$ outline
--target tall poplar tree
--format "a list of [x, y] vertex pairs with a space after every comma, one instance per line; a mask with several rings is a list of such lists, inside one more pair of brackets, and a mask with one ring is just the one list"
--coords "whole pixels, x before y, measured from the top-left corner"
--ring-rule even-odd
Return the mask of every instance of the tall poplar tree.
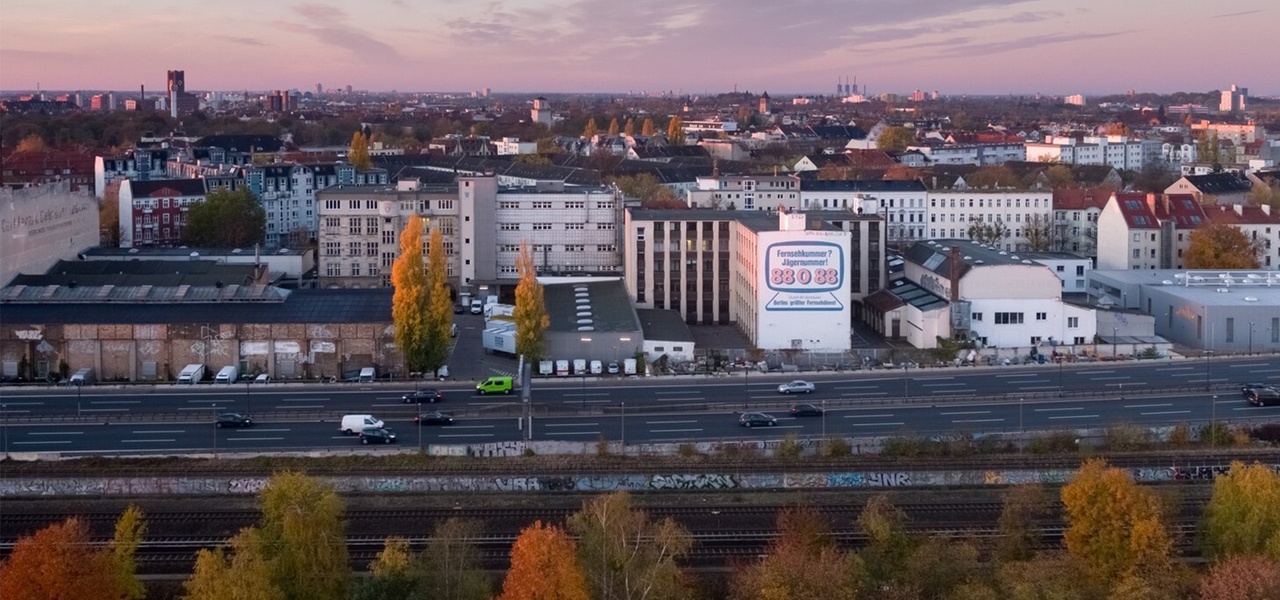
[[669, 122], [667, 136], [670, 143], [674, 146], [683, 146], [686, 142], [682, 119], [678, 115], [672, 117]]
[[617, 136], [620, 130], [620, 126], [617, 118], [615, 117], [611, 120], [608, 132], [609, 136]]
[[423, 372], [427, 369], [429, 356], [428, 297], [428, 284], [424, 271], [422, 248], [422, 219], [415, 216], [409, 220], [400, 236], [400, 255], [392, 265], [392, 282], [394, 289], [392, 313], [395, 343], [405, 359], [406, 369], [411, 372]]
[[359, 169], [366, 169], [371, 168], [372, 164], [369, 152], [369, 142], [362, 131], [358, 131], [353, 135], [348, 152], [348, 162]]
[[625, 124], [624, 129], [624, 135], [631, 136], [635, 135], [635, 122], [634, 118], [628, 118]]
[[595, 136], [598, 132], [597, 124], [593, 116], [588, 121], [583, 133], [583, 137], [589, 139]]
[[550, 320], [546, 310], [543, 287], [536, 280], [536, 267], [528, 243], [522, 243], [517, 265], [519, 280], [516, 290], [516, 303], [513, 316], [516, 324], [516, 352], [531, 362], [537, 362], [543, 355], [545, 342], [545, 331], [549, 326]]
[[652, 118], [647, 118], [643, 121], [642, 128], [642, 135], [647, 137], [649, 136], [653, 136], [655, 132], [654, 125]]
[[426, 316], [425, 320], [426, 342], [424, 371], [436, 371], [444, 365], [448, 357], [450, 330], [453, 320], [452, 303], [448, 286], [446, 258], [440, 226], [433, 226], [430, 232], [426, 270]]

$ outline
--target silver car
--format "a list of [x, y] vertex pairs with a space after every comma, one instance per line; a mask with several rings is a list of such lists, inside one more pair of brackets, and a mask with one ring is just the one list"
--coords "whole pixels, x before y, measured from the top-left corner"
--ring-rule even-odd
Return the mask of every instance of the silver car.
[[794, 380], [780, 385], [777, 389], [779, 393], [785, 394], [800, 393], [811, 393], [815, 391], [815, 384], [802, 380]]

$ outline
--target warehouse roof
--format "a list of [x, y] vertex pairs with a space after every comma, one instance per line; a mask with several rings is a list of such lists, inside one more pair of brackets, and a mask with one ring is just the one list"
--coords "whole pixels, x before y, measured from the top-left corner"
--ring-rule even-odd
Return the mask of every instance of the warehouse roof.
[[283, 301], [254, 303], [236, 302], [176, 303], [100, 303], [87, 310], [84, 303], [6, 303], [0, 313], [0, 324], [121, 324], [130, 325], [214, 323], [287, 324], [391, 323], [391, 290], [386, 289], [339, 289], [278, 291], [285, 296]]
[[544, 301], [550, 320], [549, 330], [564, 332], [638, 332], [641, 327], [624, 285], [620, 279], [612, 278], [595, 281], [585, 278], [572, 278], [565, 282], [544, 283]]

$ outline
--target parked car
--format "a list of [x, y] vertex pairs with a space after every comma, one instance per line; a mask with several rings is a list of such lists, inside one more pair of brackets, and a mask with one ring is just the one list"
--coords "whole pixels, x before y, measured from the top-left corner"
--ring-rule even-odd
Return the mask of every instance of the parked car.
[[453, 308], [453, 314], [464, 314], [466, 311], [466, 307], [461, 304], [455, 304]]
[[249, 427], [253, 424], [249, 417], [238, 413], [228, 412], [219, 414], [215, 421], [215, 428], [234, 427], [238, 428]]
[[620, 366], [618, 361], [610, 361], [607, 366], [607, 374], [618, 374], [620, 371]]
[[404, 395], [403, 399], [405, 403], [424, 403], [422, 402], [433, 403], [442, 401], [443, 396], [438, 390], [430, 388], [424, 388]]
[[421, 425], [449, 425], [453, 423], [453, 417], [439, 411], [432, 411], [422, 413], [415, 418], [415, 421]]
[[1259, 406], [1263, 406], [1280, 404], [1280, 389], [1270, 386], [1265, 386], [1252, 389], [1247, 397], [1248, 401], [1253, 404]]
[[1242, 385], [1241, 390], [1243, 397], [1248, 398], [1251, 394], [1252, 390], [1262, 388], [1272, 387], [1271, 385], [1264, 383], [1247, 383]]
[[777, 426], [777, 419], [774, 417], [765, 413], [755, 412], [748, 412], [741, 415], [739, 419], [740, 425], [749, 428], [757, 426]]
[[794, 380], [789, 382], [779, 385], [777, 389], [779, 393], [785, 394], [800, 393], [811, 393], [816, 389], [813, 383], [802, 380]]
[[824, 411], [820, 408], [812, 404], [805, 403], [803, 404], [796, 404], [791, 407], [791, 414], [795, 417], [801, 417], [822, 416]]
[[477, 298], [471, 300], [470, 310], [471, 314], [482, 314], [484, 311], [484, 304], [482, 300]]
[[376, 428], [365, 428], [360, 434], [360, 439], [362, 444], [380, 443], [389, 444], [394, 442], [396, 438], [394, 433], [384, 428], [378, 427]]
[[259, 384], [266, 384], [270, 382], [270, 375], [266, 373], [262, 373], [257, 375], [254, 379], [254, 383]]

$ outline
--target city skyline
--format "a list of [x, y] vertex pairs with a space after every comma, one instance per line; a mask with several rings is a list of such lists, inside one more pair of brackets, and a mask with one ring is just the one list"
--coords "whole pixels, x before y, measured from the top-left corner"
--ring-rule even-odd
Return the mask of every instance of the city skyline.
[[[167, 69], [185, 69], [190, 90], [301, 89], [354, 87], [362, 90], [538, 92], [721, 92], [736, 89], [777, 94], [832, 94], [837, 80], [854, 79], [872, 94], [938, 90], [945, 95], [1045, 94], [1207, 91], [1240, 84], [1259, 96], [1280, 94], [1280, 82], [1264, 73], [1278, 71], [1275, 54], [1249, 40], [1269, 40], [1267, 27], [1280, 13], [1268, 0], [1241, 0], [1205, 8], [1188, 0], [1111, 3], [1087, 0], [1067, 8], [1044, 0], [928, 0], [907, 5], [874, 1], [809, 0], [798, 5], [761, 0], [705, 0], [675, 5], [646, 1], [618, 3], [607, 0], [505, 0], [479, 5], [453, 0], [377, 0], [358, 7], [322, 2], [265, 5], [233, 0], [221, 4], [136, 9], [134, 4], [8, 0], [0, 30], [0, 90], [146, 89], [161, 92]], [[1229, 55], [1208, 51], [1215, 39], [1233, 48]]]

